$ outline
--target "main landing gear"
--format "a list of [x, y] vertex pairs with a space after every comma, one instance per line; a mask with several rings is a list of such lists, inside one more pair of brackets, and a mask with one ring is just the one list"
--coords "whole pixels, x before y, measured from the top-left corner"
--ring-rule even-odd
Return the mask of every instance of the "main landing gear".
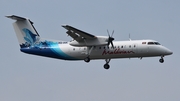
[[[104, 65], [104, 69], [109, 69], [110, 67], [109, 63], [111, 59], [105, 59], [106, 63]], [[88, 57], [87, 57], [83, 60], [88, 63], [89, 61], [90, 63], [90, 58]]]
[[87, 57], [83, 60], [88, 63], [89, 61], [90, 63], [90, 58], [89, 57], [91, 53], [91, 52], [94, 48], [94, 46], [90, 46], [92, 47], [87, 47], [87, 53], [86, 51]]
[[106, 63], [104, 65], [104, 69], [109, 69], [110, 67], [109, 63], [111, 59], [105, 59]]
[[110, 67], [110, 65], [106, 63], [105, 65], [104, 63], [104, 69], [109, 69]]
[[90, 58], [88, 57], [87, 57], [83, 60], [88, 63], [89, 61], [90, 63]]

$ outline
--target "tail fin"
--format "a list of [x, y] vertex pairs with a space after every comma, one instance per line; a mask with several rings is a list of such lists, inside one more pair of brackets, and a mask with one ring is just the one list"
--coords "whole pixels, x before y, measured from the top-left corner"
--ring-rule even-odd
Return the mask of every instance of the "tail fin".
[[18, 41], [19, 43], [21, 48], [27, 47], [34, 46], [34, 44], [38, 42], [40, 39], [40, 37], [38, 33], [34, 27], [33, 24], [33, 22], [26, 18], [21, 17], [13, 15], [11, 16], [7, 16], [5, 17], [10, 18], [17, 21], [13, 23], [14, 29], [16, 33], [17, 39], [18, 37]]

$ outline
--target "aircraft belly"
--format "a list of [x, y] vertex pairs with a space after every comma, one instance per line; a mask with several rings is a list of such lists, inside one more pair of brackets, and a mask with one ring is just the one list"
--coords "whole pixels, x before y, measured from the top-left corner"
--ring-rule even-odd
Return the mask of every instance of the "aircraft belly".
[[76, 58], [77, 60], [81, 60], [85, 58], [87, 55], [86, 56], [86, 51], [85, 51], [81, 49], [83, 47], [76, 47], [69, 45], [63, 45], [65, 46], [61, 45], [60, 46], [61, 50], [63, 50], [65, 54], [67, 54], [69, 56]]

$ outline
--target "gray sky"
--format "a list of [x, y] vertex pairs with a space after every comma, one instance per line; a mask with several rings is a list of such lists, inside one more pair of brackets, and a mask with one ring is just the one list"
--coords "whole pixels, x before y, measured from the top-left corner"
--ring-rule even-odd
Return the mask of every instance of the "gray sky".
[[[180, 22], [180, 0], [119, 0], [103, 0], [99, 1], [93, 0], [53, 0], [49, 1], [25, 0], [0, 0], [0, 28], [1, 26], [0, 35], [0, 83], [0, 101], [180, 101], [180, 71], [179, 54]], [[160, 57], [137, 59], [116, 59], [110, 61], [111, 68], [108, 70], [104, 70], [103, 66], [105, 62], [104, 60], [91, 61], [90, 63], [86, 63], [83, 61], [67, 61], [41, 57], [37, 56], [29, 55], [20, 52], [18, 42], [12, 25], [13, 21], [4, 17], [6, 15], [10, 15], [14, 14], [29, 18], [33, 21], [35, 26], [41, 37], [53, 39], [57, 39], [69, 41], [71, 38], [67, 37], [66, 30], [60, 26], [63, 24], [68, 24], [95, 35], [107, 35], [106, 29], [110, 31], [115, 30], [115, 40], [128, 40], [129, 33], [131, 33], [131, 39], [152, 39], [156, 40], [173, 51], [173, 55], [165, 57], [165, 63], [161, 64], [159, 62]]]

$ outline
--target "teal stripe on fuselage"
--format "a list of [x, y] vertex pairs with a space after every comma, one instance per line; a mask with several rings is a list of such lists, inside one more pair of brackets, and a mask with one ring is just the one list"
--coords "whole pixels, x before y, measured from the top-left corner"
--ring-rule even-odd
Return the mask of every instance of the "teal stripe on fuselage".
[[59, 44], [58, 43], [54, 43], [52, 44], [48, 44], [50, 45], [50, 49], [56, 54], [61, 57], [65, 59], [72, 60], [79, 60], [76, 58], [72, 57], [68, 55], [60, 49]]
[[21, 48], [21, 51], [25, 53], [37, 55], [42, 56], [54, 58], [68, 60], [79, 60], [79, 59], [72, 57], [68, 55], [60, 49], [58, 42], [46, 41], [44, 41], [39, 43], [34, 47], [27, 47]]

